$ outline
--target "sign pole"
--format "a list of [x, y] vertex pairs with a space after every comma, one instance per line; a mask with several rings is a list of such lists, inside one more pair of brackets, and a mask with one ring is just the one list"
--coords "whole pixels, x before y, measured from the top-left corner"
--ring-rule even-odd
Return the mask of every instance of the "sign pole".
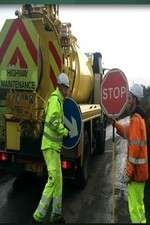
[[115, 177], [116, 173], [114, 172], [116, 172], [115, 159], [116, 146], [115, 139], [115, 121], [113, 121], [113, 127], [112, 142], [112, 223], [115, 223], [115, 210], [116, 206], [115, 201]]

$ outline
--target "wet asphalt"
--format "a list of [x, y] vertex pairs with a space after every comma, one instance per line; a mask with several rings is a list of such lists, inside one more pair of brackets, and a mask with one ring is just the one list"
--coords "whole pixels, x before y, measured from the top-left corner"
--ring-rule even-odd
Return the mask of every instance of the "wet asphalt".
[[[112, 144], [111, 131], [108, 130], [109, 137], [107, 134], [106, 149], [103, 155], [92, 156], [90, 163], [89, 176], [88, 182], [85, 188], [81, 190], [76, 187], [73, 182], [65, 180], [64, 182], [63, 195], [63, 213], [67, 223], [130, 223], [127, 201], [127, 188], [122, 182], [122, 175], [125, 163], [126, 154], [127, 150], [126, 141], [117, 136], [115, 138], [115, 149], [114, 147], [115, 155], [115, 178], [114, 185], [112, 182]], [[19, 180], [9, 174], [4, 174], [0, 170], [0, 223], [30, 224], [31, 222], [32, 215], [40, 199], [41, 194], [46, 181], [47, 180], [38, 179], [32, 175], [26, 176]], [[148, 211], [150, 203], [150, 192], [146, 191], [146, 209], [147, 209], [146, 214], [148, 219], [149, 214]], [[115, 201], [113, 201], [112, 190], [113, 184], [115, 189]], [[148, 182], [147, 186], [147, 190], [150, 190], [150, 186]], [[112, 214], [113, 208], [115, 208], [115, 214]]]

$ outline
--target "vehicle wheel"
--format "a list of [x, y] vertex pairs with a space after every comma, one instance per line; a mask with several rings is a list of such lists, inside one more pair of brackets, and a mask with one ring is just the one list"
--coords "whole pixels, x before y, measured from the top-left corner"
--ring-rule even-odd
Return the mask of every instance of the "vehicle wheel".
[[[89, 168], [90, 152], [90, 147], [88, 134], [89, 133], [85, 132], [84, 139], [84, 151], [83, 162], [82, 167], [80, 164], [78, 167], [76, 178], [76, 182], [78, 187], [82, 189], [86, 186], [88, 180], [89, 174]], [[80, 163], [81, 165], [81, 162]]]
[[29, 172], [25, 172], [17, 176], [13, 184], [13, 187], [14, 191], [20, 191], [27, 187], [32, 181], [36, 177], [35, 174]]
[[106, 128], [104, 123], [101, 123], [99, 129], [97, 129], [96, 134], [96, 143], [95, 154], [103, 154], [105, 150], [105, 142], [106, 132]]

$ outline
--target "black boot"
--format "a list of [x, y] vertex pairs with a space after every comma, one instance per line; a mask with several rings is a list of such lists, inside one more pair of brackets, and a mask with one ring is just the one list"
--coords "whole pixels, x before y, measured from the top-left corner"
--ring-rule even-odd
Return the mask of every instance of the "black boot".
[[62, 223], [60, 224], [65, 224], [65, 220], [63, 216], [62, 215], [54, 214], [51, 219], [51, 223], [57, 224]]
[[62, 217], [57, 221], [54, 223], [58, 223], [65, 224], [66, 223], [64, 217]]
[[34, 224], [32, 225], [37, 224], [41, 225], [44, 224], [41, 220], [41, 222], [39, 221], [37, 221], [33, 218], [32, 217], [30, 224]]

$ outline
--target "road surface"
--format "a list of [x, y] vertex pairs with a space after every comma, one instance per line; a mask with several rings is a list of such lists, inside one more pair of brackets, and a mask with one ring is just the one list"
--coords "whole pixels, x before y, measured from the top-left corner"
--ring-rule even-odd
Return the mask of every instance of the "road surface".
[[[110, 223], [114, 221], [120, 223], [129, 223], [129, 219], [126, 195], [126, 188], [121, 182], [122, 173], [125, 162], [126, 152], [126, 141], [117, 136], [115, 138], [115, 150], [116, 154], [115, 161], [116, 168], [115, 189], [115, 218], [112, 218], [112, 207], [113, 209], [112, 200], [112, 128], [111, 126], [107, 128], [106, 146], [106, 150], [103, 155], [95, 156], [91, 159], [89, 179], [86, 187], [82, 190], [77, 189], [74, 184], [68, 181], [64, 181], [63, 200], [63, 211], [65, 219], [69, 223]], [[0, 223], [7, 223], [30, 224], [31, 218], [40, 198], [42, 190], [44, 186], [43, 181], [31, 176], [25, 177], [15, 187], [16, 182], [16, 178], [8, 174], [1, 174], [0, 183]]]

